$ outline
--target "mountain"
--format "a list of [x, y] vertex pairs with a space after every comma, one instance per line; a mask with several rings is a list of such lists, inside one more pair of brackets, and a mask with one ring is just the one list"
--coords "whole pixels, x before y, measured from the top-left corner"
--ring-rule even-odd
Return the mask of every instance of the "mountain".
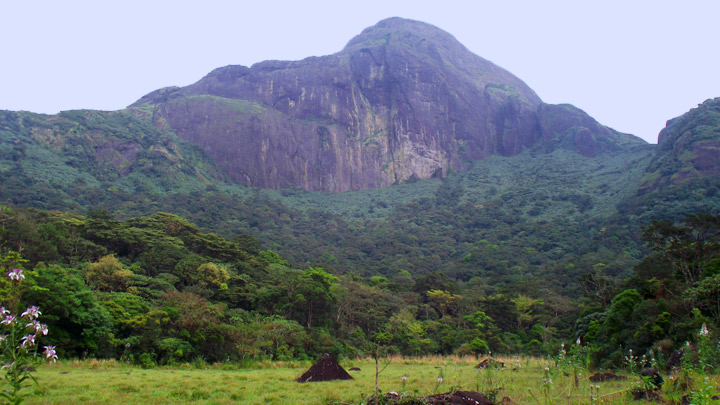
[[[52, 115], [0, 110], [0, 257], [10, 269], [24, 257], [28, 277], [36, 287], [27, 291], [33, 305], [40, 305], [54, 332], [47, 338], [69, 356], [94, 355], [133, 359], [143, 364], [256, 359], [304, 359], [326, 352], [357, 356], [378, 336], [400, 354], [471, 354], [479, 341], [495, 352], [553, 356], [564, 342], [583, 337], [582, 357], [603, 368], [619, 367], [629, 346], [639, 354], [654, 349], [660, 361], [695, 338], [702, 325], [717, 331], [717, 295], [720, 267], [717, 257], [717, 216], [697, 212], [720, 214], [720, 98], [709, 100], [667, 124], [656, 146], [605, 127], [573, 105], [547, 105], [515, 76], [471, 53], [446, 33], [424, 23], [390, 18], [364, 31], [337, 54], [294, 62], [264, 62], [251, 67], [231, 66], [217, 69], [192, 86], [157, 90], [122, 111], [67, 111]], [[686, 283], [688, 273], [698, 275], [696, 284]]]
[[126, 109], [110, 112], [79, 110], [50, 115], [0, 110], [0, 204], [84, 213], [101, 208], [122, 219], [163, 211], [175, 213], [229, 238], [249, 234], [297, 265], [321, 265], [336, 272], [395, 277], [406, 272], [418, 277], [438, 270], [463, 282], [478, 277], [495, 286], [524, 282], [578, 295], [578, 277], [601, 263], [610, 275], [621, 275], [644, 255], [638, 229], [654, 219], [680, 219], [699, 210], [714, 212], [720, 209], [717, 153], [720, 99], [711, 100], [669, 123], [656, 146], [605, 127], [574, 106], [546, 104], [516, 77], [469, 52], [450, 35], [428, 24], [390, 18], [364, 31], [337, 54], [294, 62], [265, 62], [249, 67], [233, 66], [217, 69], [192, 86], [154, 91]]
[[470, 162], [494, 155], [512, 156], [539, 142], [566, 145], [588, 156], [644, 141], [603, 127], [576, 107], [545, 105], [528, 86], [510, 73], [469, 51], [449, 34], [429, 24], [392, 17], [364, 30], [336, 54], [293, 62], [267, 61], [249, 67], [231, 66], [217, 69], [195, 84], [186, 87], [161, 89], [145, 96], [131, 106], [151, 113], [156, 126], [173, 131], [182, 139], [200, 145], [232, 181], [264, 188], [298, 187], [306, 190], [337, 192], [384, 187], [414, 178], [443, 177], [450, 170], [465, 170]]
[[667, 126], [659, 133], [659, 141], [652, 158], [648, 163], [637, 187], [637, 195], [619, 203], [620, 215], [644, 222], [654, 219], [678, 219], [698, 211], [717, 212], [720, 207], [720, 97], [707, 100], [685, 114], [667, 121]]
[[642, 190], [646, 192], [660, 187], [705, 177], [720, 177], [720, 97], [706, 101], [682, 116], [669, 120], [666, 126], [659, 134], [658, 147], [655, 157], [648, 167], [646, 176], [642, 185]]

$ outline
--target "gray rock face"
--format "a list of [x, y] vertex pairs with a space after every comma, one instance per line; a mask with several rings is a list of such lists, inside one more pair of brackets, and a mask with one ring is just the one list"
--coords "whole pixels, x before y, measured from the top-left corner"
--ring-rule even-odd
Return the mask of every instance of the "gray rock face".
[[594, 157], [601, 153], [618, 151], [623, 148], [646, 144], [642, 139], [633, 136], [621, 133], [600, 124], [583, 111], [569, 104], [555, 105], [541, 104], [537, 110], [538, 125], [543, 148], [550, 150], [560, 147], [573, 150], [587, 157]]
[[644, 193], [666, 186], [700, 178], [720, 178], [720, 97], [708, 100], [680, 116], [668, 121], [666, 127], [660, 132], [657, 151], [652, 161], [648, 166], [640, 191]]
[[[564, 132], [563, 123], [542, 126], [537, 113], [542, 101], [528, 86], [508, 72], [470, 52], [449, 34], [429, 24], [392, 17], [364, 30], [335, 55], [308, 58], [300, 61], [266, 61], [249, 67], [229, 66], [217, 69], [195, 84], [184, 88], [161, 89], [140, 99], [132, 106], [152, 105], [155, 125], [172, 130], [182, 138], [201, 145], [234, 181], [265, 188], [299, 187], [307, 190], [335, 192], [383, 187], [414, 177], [427, 178], [444, 175], [451, 168], [462, 171], [467, 162], [494, 154], [515, 155], [548, 135], [548, 131]], [[593, 144], [609, 130], [594, 122], [574, 135], [583, 154], [594, 155], [597, 149]], [[547, 124], [555, 110], [545, 108], [544, 117]]]

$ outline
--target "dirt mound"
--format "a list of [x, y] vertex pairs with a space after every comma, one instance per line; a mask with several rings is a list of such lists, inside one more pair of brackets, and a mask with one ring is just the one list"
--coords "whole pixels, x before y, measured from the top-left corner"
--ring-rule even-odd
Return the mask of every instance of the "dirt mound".
[[612, 371], [609, 371], [604, 373], [597, 373], [588, 378], [591, 382], [595, 382], [616, 381], [620, 381], [627, 380], [627, 377], [615, 375]]
[[492, 405], [494, 404], [481, 393], [468, 391], [454, 391], [452, 392], [438, 394], [426, 397], [425, 399], [429, 404], [438, 405], [452, 404], [453, 405]]
[[[390, 392], [382, 396], [377, 403], [374, 398], [370, 398], [367, 403], [370, 405], [379, 403], [390, 404], [421, 404], [444, 405], [493, 405], [493, 402], [491, 401], [481, 393], [468, 391], [454, 391], [445, 393], [432, 395], [424, 398], [407, 395], [402, 395], [395, 392]], [[509, 404], [512, 403], [507, 397], [501, 402]]]
[[674, 352], [673, 353], [670, 358], [666, 364], [665, 370], [666, 374], [671, 374], [672, 370], [681, 366], [683, 357], [685, 352], [683, 348]]
[[486, 358], [477, 365], [474, 367], [477, 369], [492, 367], [497, 368], [504, 368], [504, 363], [499, 361], [493, 360], [495, 359]]
[[661, 400], [659, 393], [652, 391], [648, 391], [642, 388], [635, 388], [631, 390], [631, 394], [633, 398], [633, 400], [638, 401], [642, 400], [653, 401], [653, 402]]
[[396, 392], [388, 392], [380, 397], [377, 402], [374, 397], [369, 398], [367, 402], [368, 405], [389, 404], [401, 404], [406, 405], [425, 404], [425, 401], [420, 397], [416, 397], [405, 395], [400, 394]]
[[349, 380], [354, 378], [346, 372], [333, 357], [326, 353], [301, 376], [296, 380], [301, 383], [308, 382], [338, 380]]

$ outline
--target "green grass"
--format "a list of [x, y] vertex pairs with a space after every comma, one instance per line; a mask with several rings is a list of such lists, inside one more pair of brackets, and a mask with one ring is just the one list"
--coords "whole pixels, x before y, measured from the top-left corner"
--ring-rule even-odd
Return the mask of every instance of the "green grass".
[[[237, 403], [257, 404], [274, 403], [312, 404], [323, 403], [361, 403], [374, 394], [374, 363], [370, 360], [354, 360], [341, 362], [345, 368], [359, 367], [362, 371], [352, 373], [354, 380], [299, 384], [294, 380], [310, 367], [310, 363], [260, 363], [251, 368], [238, 368], [229, 364], [220, 364], [200, 369], [187, 365], [170, 368], [143, 369], [112, 361], [64, 361], [43, 366], [35, 374], [40, 386], [31, 388], [34, 392], [26, 402], [30, 404], [52, 404], [83, 403], [92, 404], [173, 403], [224, 404]], [[393, 357], [379, 378], [381, 392], [393, 391], [422, 396], [459, 389], [484, 392], [498, 389], [497, 401], [506, 396], [521, 404], [544, 403], [590, 403], [591, 384], [587, 374], [580, 375], [578, 388], [574, 386], [573, 376], [565, 376], [546, 360], [531, 358], [501, 358], [507, 368], [500, 370], [478, 370], [473, 367], [477, 362], [473, 358], [437, 357], [410, 359]], [[631, 403], [627, 391], [640, 384], [638, 377], [631, 377], [626, 381], [600, 383], [598, 398], [605, 403]], [[552, 384], [543, 386], [544, 369], [548, 365]], [[710, 382], [718, 387], [718, 376], [713, 376]], [[407, 374], [407, 382], [403, 384], [402, 375]], [[443, 379], [438, 385], [438, 378], [442, 373]], [[664, 388], [666, 392], [670, 385], [669, 381]]]

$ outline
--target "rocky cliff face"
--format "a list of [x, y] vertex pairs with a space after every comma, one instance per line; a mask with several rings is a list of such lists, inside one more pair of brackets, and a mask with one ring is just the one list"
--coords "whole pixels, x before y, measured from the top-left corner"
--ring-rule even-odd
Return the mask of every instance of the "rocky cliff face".
[[569, 104], [556, 105], [542, 104], [537, 108], [537, 116], [541, 141], [540, 145], [543, 149], [550, 150], [561, 148], [573, 150], [587, 157], [593, 157], [605, 152], [615, 152], [625, 148], [629, 148], [637, 146], [648, 146], [645, 142], [634, 136], [621, 133], [602, 125], [583, 111]]
[[641, 192], [647, 192], [664, 186], [702, 177], [715, 178], [720, 177], [720, 97], [706, 101], [702, 104], [679, 117], [669, 120], [666, 126], [659, 134], [658, 145], [654, 159], [648, 166], [641, 188]]
[[142, 98], [131, 107], [152, 107], [155, 125], [173, 131], [181, 138], [201, 145], [233, 181], [266, 188], [297, 187], [309, 190], [336, 192], [383, 187], [414, 177], [427, 178], [444, 175], [450, 168], [462, 170], [467, 162], [495, 154], [514, 155], [539, 141], [558, 142], [588, 156], [630, 143], [643, 141], [606, 129], [578, 109], [545, 105], [531, 89], [510, 73], [470, 52], [450, 35], [428, 24], [393, 17], [367, 29], [351, 40], [343, 50], [333, 55], [296, 61], [267, 61], [249, 67], [231, 66], [217, 69], [195, 84], [184, 88], [161, 89]]

